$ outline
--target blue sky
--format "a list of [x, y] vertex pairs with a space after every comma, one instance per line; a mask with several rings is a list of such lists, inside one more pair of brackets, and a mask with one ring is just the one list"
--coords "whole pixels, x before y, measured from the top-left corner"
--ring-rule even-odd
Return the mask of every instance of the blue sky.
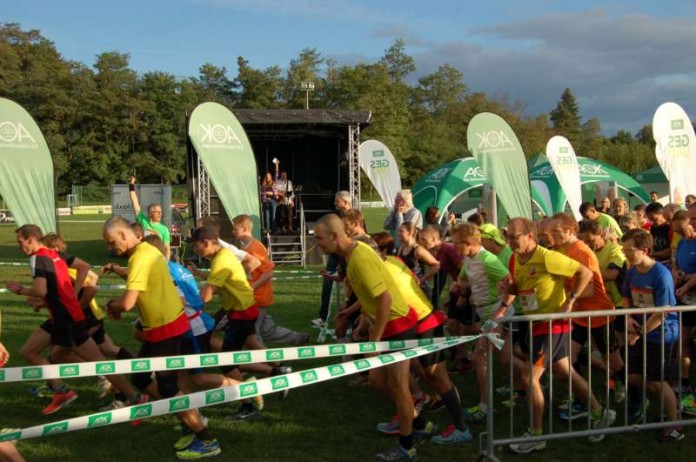
[[230, 78], [235, 76], [237, 56], [246, 58], [252, 67], [287, 66], [304, 48], [315, 48], [326, 58], [333, 58], [340, 64], [377, 61], [396, 38], [404, 39], [418, 69], [414, 79], [447, 62], [462, 71], [468, 88], [521, 103], [527, 115], [551, 111], [565, 87], [571, 87], [579, 102], [583, 118], [597, 117], [608, 135], [623, 127], [633, 132], [651, 121], [655, 110], [663, 101], [675, 101], [696, 119], [696, 3], [682, 0], [645, 1], [637, 0], [602, 2], [587, 0], [493, 0], [486, 2], [470, 0], [150, 0], [109, 2], [76, 0], [25, 0], [3, 3], [2, 22], [19, 22], [23, 29], [39, 29], [66, 58], [92, 65], [97, 54], [113, 50], [131, 54], [131, 67], [140, 72], [159, 70], [183, 77], [197, 75], [199, 66], [207, 62], [228, 68]]

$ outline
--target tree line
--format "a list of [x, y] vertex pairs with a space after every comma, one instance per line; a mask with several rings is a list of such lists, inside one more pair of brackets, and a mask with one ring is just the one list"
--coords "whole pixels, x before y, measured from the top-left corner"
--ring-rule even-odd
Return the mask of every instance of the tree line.
[[143, 182], [180, 184], [185, 178], [186, 139], [185, 113], [204, 101], [216, 101], [230, 108], [304, 108], [306, 94], [300, 82], [314, 82], [314, 90], [309, 95], [311, 108], [371, 110], [373, 123], [362, 131], [362, 139], [376, 138], [390, 147], [400, 165], [404, 184], [412, 184], [433, 168], [445, 162], [470, 155], [466, 147], [466, 129], [471, 118], [483, 111], [494, 112], [504, 118], [514, 129], [528, 158], [543, 150], [550, 136], [560, 134], [571, 140], [577, 154], [602, 160], [630, 173], [656, 165], [651, 127], [647, 124], [635, 134], [622, 130], [611, 137], [603, 136], [599, 120], [592, 118], [583, 122], [578, 104], [571, 90], [566, 89], [550, 112], [531, 117], [523, 114], [522, 103], [502, 97], [494, 97], [467, 87], [462, 73], [450, 64], [442, 64], [435, 72], [414, 79], [417, 69], [402, 40], [395, 40], [377, 62], [339, 65], [335, 60], [324, 58], [316, 48], [305, 49], [284, 69], [277, 65], [262, 69], [253, 68], [245, 57], [237, 57], [237, 73], [233, 77], [224, 66], [208, 63], [201, 65], [197, 77], [179, 77], [159, 71], [139, 73], [129, 67], [129, 54], [117, 51], [99, 53], [91, 67], [83, 63], [64, 59], [52, 41], [36, 30], [23, 30], [18, 23], [0, 24], [0, 95], [20, 103], [34, 117], [45, 136], [54, 161], [59, 194], [66, 194], [72, 185], [106, 185], [121, 181], [135, 171]]

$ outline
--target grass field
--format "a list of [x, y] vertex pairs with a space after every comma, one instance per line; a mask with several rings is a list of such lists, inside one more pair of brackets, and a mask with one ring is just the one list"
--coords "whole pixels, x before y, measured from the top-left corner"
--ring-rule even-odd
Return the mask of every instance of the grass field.
[[[220, 460], [264, 461], [374, 461], [374, 453], [391, 447], [397, 440], [377, 434], [375, 424], [390, 419], [394, 411], [390, 403], [367, 388], [347, 387], [348, 377], [328, 382], [293, 390], [285, 401], [273, 396], [268, 397], [262, 419], [256, 422], [232, 424], [223, 419], [235, 410], [232, 404], [206, 408], [203, 412], [211, 418], [211, 431], [222, 443], [223, 453]], [[152, 418], [136, 428], [124, 424], [19, 442], [19, 446], [28, 461], [80, 461], [93, 459], [105, 462], [176, 460], [171, 445], [177, 436], [173, 429], [176, 420], [172, 417]], [[535, 458], [552, 461], [693, 460], [688, 454], [694, 446], [692, 433], [687, 428], [687, 440], [666, 446], [656, 444], [653, 432], [608, 437], [602, 444], [593, 445], [581, 439], [550, 443], [546, 451], [535, 456], [518, 456], [505, 449], [497, 453], [501, 459], [526, 461]], [[0, 385], [0, 427], [26, 427], [95, 412], [100, 403], [92, 379], [78, 379], [71, 383], [81, 396], [74, 404], [51, 417], [43, 417], [40, 411], [47, 401], [28, 395], [29, 383]], [[277, 300], [271, 312], [278, 324], [310, 332], [314, 341], [317, 331], [309, 328], [309, 321], [317, 315], [321, 287], [319, 279], [279, 280], [274, 285]], [[45, 314], [34, 313], [16, 295], [0, 294], [0, 306], [3, 312], [3, 340], [13, 356], [10, 366], [24, 365], [18, 353], [28, 334], [45, 319]], [[69, 251], [97, 266], [111, 259], [102, 242], [99, 223], [63, 223], [60, 230], [69, 242]], [[463, 446], [441, 447], [429, 442], [418, 447], [419, 461], [475, 461], [478, 445], [473, 442]], [[132, 321], [136, 315], [128, 313], [121, 322], [107, 321], [107, 331], [120, 344], [137, 351], [137, 344], [132, 338]], [[26, 260], [15, 247], [13, 227], [3, 225], [0, 229], [0, 261]], [[478, 395], [473, 374], [452, 375], [466, 406], [476, 405]], [[27, 267], [0, 266], [0, 282], [16, 279], [29, 283]], [[508, 413], [496, 402], [497, 433], [508, 436]], [[385, 210], [368, 209], [366, 213], [370, 230], [380, 230]], [[526, 409], [521, 407], [515, 411], [515, 435], [523, 432], [526, 421]], [[299, 370], [326, 364], [326, 360], [291, 363], [294, 369]], [[426, 415], [442, 428], [448, 424], [445, 412]], [[100, 303], [118, 295], [118, 291], [103, 291], [98, 296]], [[482, 423], [471, 427], [476, 435], [485, 429]], [[115, 278], [102, 278], [103, 285], [119, 283]]]

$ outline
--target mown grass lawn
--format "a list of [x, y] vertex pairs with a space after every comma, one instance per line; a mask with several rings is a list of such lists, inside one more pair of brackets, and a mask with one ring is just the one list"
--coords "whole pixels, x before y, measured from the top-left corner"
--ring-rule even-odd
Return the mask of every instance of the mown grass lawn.
[[[293, 390], [285, 401], [273, 396], [268, 397], [262, 420], [252, 423], [231, 424], [223, 419], [235, 410], [233, 404], [206, 408], [203, 412], [211, 418], [211, 431], [221, 442], [224, 451], [220, 460], [303, 462], [310, 461], [374, 461], [374, 453], [389, 448], [397, 440], [377, 434], [375, 424], [391, 418], [394, 411], [390, 403], [367, 388], [347, 387], [348, 377]], [[105, 462], [176, 460], [171, 445], [176, 438], [174, 417], [152, 418], [136, 428], [125, 424], [23, 441], [18, 444], [28, 461], [38, 462], [99, 460]], [[687, 440], [671, 445], [658, 445], [652, 432], [608, 437], [602, 444], [593, 445], [581, 439], [549, 443], [546, 452], [530, 456], [517, 456], [506, 449], [496, 453], [502, 460], [597, 461], [619, 461], [694, 460], [689, 455], [696, 439], [693, 430], [687, 429]], [[81, 396], [73, 405], [53, 416], [43, 417], [40, 412], [46, 401], [28, 394], [29, 383], [0, 384], [0, 427], [25, 427], [92, 413], [100, 406], [93, 379], [78, 379], [70, 383]], [[317, 331], [309, 328], [309, 321], [317, 316], [321, 286], [320, 279], [284, 279], [275, 282], [276, 303], [272, 312], [277, 323], [299, 330], [310, 331], [314, 343]], [[45, 319], [45, 313], [33, 313], [20, 298], [10, 294], [0, 294], [3, 322], [2, 340], [13, 355], [10, 366], [25, 365], [18, 351], [28, 335]], [[98, 266], [111, 258], [101, 240], [99, 223], [63, 223], [60, 229], [68, 241], [70, 252]], [[428, 442], [418, 447], [420, 461], [474, 461], [477, 455], [477, 441], [462, 446], [441, 447]], [[137, 343], [132, 338], [132, 321], [136, 315], [128, 313], [121, 322], [107, 321], [107, 331], [120, 344], [137, 351]], [[15, 248], [13, 226], [2, 226], [0, 230], [0, 262], [27, 260]], [[452, 376], [459, 389], [464, 405], [476, 405], [478, 395], [473, 374]], [[1, 285], [12, 278], [30, 282], [27, 267], [0, 266]], [[496, 403], [496, 430], [502, 436], [508, 436], [508, 413]], [[368, 228], [374, 232], [380, 229], [385, 210], [367, 209]], [[526, 409], [521, 407], [515, 411], [515, 434], [522, 433], [526, 424]], [[294, 369], [299, 370], [326, 364], [328, 360], [291, 363]], [[448, 424], [445, 411], [427, 415], [442, 428]], [[118, 295], [119, 291], [103, 291], [98, 296], [100, 303]], [[101, 284], [117, 284], [119, 279], [104, 277]], [[482, 423], [471, 427], [477, 435], [485, 429]], [[290, 276], [279, 271], [278, 277]], [[562, 428], [557, 420], [556, 429]]]

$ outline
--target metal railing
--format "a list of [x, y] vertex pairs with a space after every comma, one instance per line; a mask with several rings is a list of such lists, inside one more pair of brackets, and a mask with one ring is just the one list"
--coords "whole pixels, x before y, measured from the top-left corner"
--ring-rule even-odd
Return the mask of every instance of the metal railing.
[[[528, 327], [525, 333], [531, 355], [533, 346], [532, 326], [544, 323], [570, 327], [576, 319], [584, 319], [590, 325], [590, 319], [604, 319], [608, 322], [601, 328], [607, 350], [599, 352], [606, 364], [606, 369], [601, 374], [603, 385], [599, 393], [594, 393], [592, 354], [594, 341], [592, 333], [588, 334], [588, 349], [585, 378], [589, 384], [588, 404], [593, 396], [603, 397], [604, 407], [610, 408], [610, 354], [618, 350], [622, 353], [623, 366], [622, 383], [629, 387], [629, 344], [626, 340], [614, 350], [610, 350], [610, 329], [614, 329], [614, 323], [609, 321], [624, 319], [623, 326], [618, 332], [625, 339], [630, 338], [627, 318], [631, 317], [638, 322], [643, 331], [651, 314], [659, 312], [661, 323], [656, 329], [662, 329], [660, 348], [659, 417], [651, 423], [645, 421], [646, 412], [643, 406], [643, 420], [629, 423], [629, 405], [627, 397], [621, 405], [622, 411], [610, 428], [593, 428], [588, 406], [588, 415], [579, 429], [572, 419], [568, 419], [568, 424], [561, 431], [555, 424], [554, 386], [558, 380], [552, 373], [554, 353], [553, 345], [548, 352], [550, 362], [543, 374], [547, 377], [547, 388], [544, 393], [545, 407], [544, 435], [515, 437], [514, 432], [519, 431], [520, 423], [515, 421], [515, 389], [527, 389], [529, 422], [532, 422], [534, 396], [531, 392], [532, 362], [525, 359], [525, 367], [529, 368], [530, 383], [515, 386], [514, 349], [511, 330], [506, 331], [506, 343], [510, 342], [504, 350], [506, 357], [501, 358], [507, 365], [510, 406], [506, 431], [500, 427], [505, 425], [496, 420], [493, 409], [496, 374], [494, 372], [494, 347], [489, 343], [487, 350], [487, 388], [488, 408], [485, 432], [479, 435], [480, 459], [499, 460], [494, 451], [495, 447], [526, 442], [562, 440], [571, 438], [592, 437], [621, 433], [633, 433], [646, 430], [695, 425], [696, 419], [685, 418], [681, 406], [681, 390], [675, 392], [677, 419], [667, 421], [665, 417], [664, 397], [665, 387], [670, 387], [668, 381], [676, 377], [676, 384], [681, 380], [683, 355], [681, 341], [684, 312], [696, 311], [696, 305], [687, 306], [652, 308], [640, 308], [515, 316], [504, 318], [501, 323], [511, 329], [515, 326]], [[647, 350], [648, 342], [645, 335], [641, 335], [634, 344], [642, 348], [641, 374], [632, 373], [642, 377], [640, 386], [641, 406], [648, 401], [647, 378]], [[669, 313], [676, 313], [678, 320], [678, 338], [669, 344], [665, 342], [665, 319]], [[573, 367], [571, 363], [566, 385], [568, 391], [562, 396], [568, 399], [568, 407], [572, 406], [573, 396], [572, 379]], [[672, 368], [670, 376], [665, 376], [665, 348], [672, 349], [672, 363], [677, 365], [676, 371]], [[572, 351], [572, 339], [569, 333], [566, 339], [569, 357]], [[544, 334], [550, 343], [550, 334]], [[617, 424], [622, 414], [621, 425]], [[507, 437], [496, 436], [507, 433]]]

